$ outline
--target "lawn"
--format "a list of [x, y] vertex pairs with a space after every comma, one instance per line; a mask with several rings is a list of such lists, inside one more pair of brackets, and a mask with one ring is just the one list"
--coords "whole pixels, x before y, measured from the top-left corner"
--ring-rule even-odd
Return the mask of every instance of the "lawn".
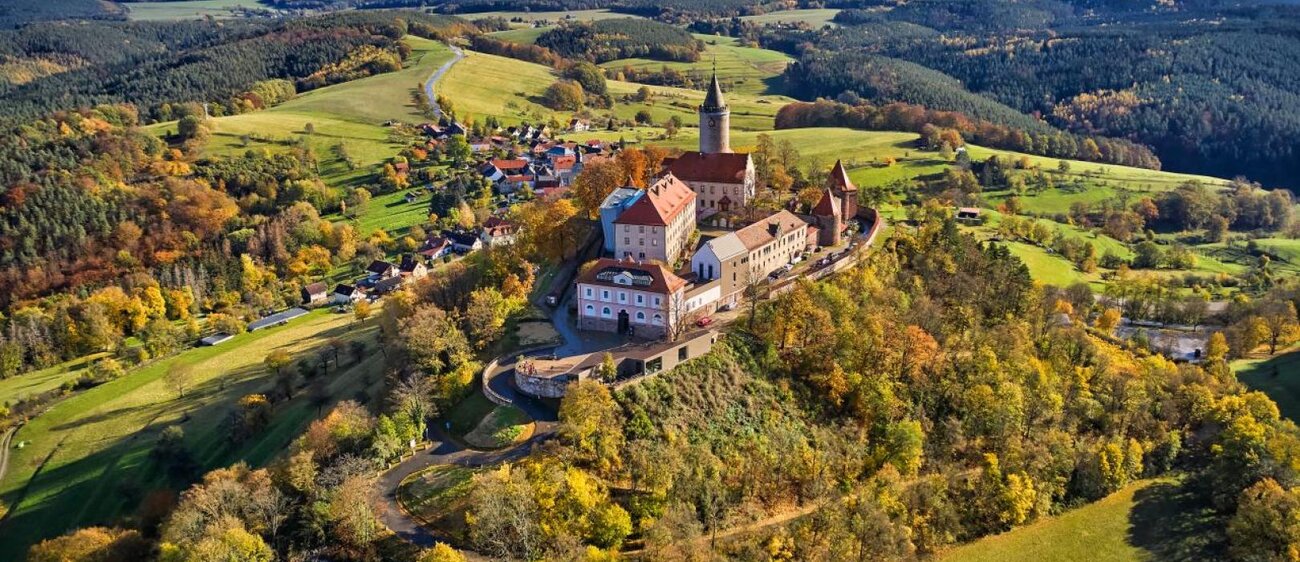
[[[572, 114], [568, 112], [556, 112], [540, 104], [544, 90], [557, 79], [551, 69], [545, 66], [499, 56], [467, 51], [467, 58], [453, 67], [439, 84], [437, 92], [450, 98], [458, 115], [469, 120], [479, 120], [491, 115], [506, 124], [524, 121], [547, 121], [553, 116], [560, 121], [567, 121]], [[668, 87], [648, 86], [653, 95], [652, 99], [644, 103], [616, 101], [613, 110], [593, 110], [596, 116], [614, 115], [623, 119], [632, 119], [641, 110], [648, 110], [655, 123], [663, 123], [676, 114], [689, 126], [696, 124], [698, 119], [696, 108], [704, 96], [704, 91]], [[732, 110], [732, 127], [739, 130], [764, 130], [772, 127], [776, 111], [791, 99], [779, 96], [759, 96], [736, 93], [727, 97]], [[636, 93], [643, 84], [610, 80], [607, 85], [615, 99]]]
[[[31, 543], [73, 527], [104, 523], [133, 512], [143, 495], [168, 480], [148, 456], [158, 432], [169, 425], [180, 425], [186, 433], [186, 443], [203, 471], [242, 460], [262, 465], [284, 449], [317, 413], [302, 390], [293, 400], [277, 405], [272, 422], [256, 438], [238, 445], [229, 445], [222, 423], [236, 401], [244, 395], [269, 391], [273, 379], [261, 362], [271, 350], [282, 349], [301, 357], [336, 337], [346, 340], [365, 339], [373, 350], [374, 328], [355, 328], [352, 317], [318, 310], [285, 326], [244, 334], [218, 346], [197, 348], [132, 371], [122, 378], [68, 397], [24, 426], [14, 438], [30, 445], [14, 452], [9, 472], [0, 485], [1, 497], [14, 508], [0, 535], [0, 559], [13, 560]], [[344, 361], [344, 370], [331, 369], [327, 388], [333, 397], [346, 399], [382, 381], [383, 361], [371, 359], [362, 362]], [[188, 365], [192, 378], [182, 397], [164, 381], [164, 376], [173, 365]]]
[[509, 20], [520, 20], [526, 22], [558, 22], [562, 20], [581, 21], [593, 21], [605, 19], [613, 19], [637, 17], [633, 15], [614, 12], [606, 9], [591, 9], [589, 10], [540, 11], [498, 11], [457, 14], [461, 17], [470, 20], [494, 17], [499, 17]]
[[1277, 404], [1282, 415], [1292, 420], [1300, 420], [1300, 346], [1295, 346], [1272, 357], [1242, 359], [1235, 361], [1231, 365], [1239, 380], [1253, 390], [1261, 391], [1268, 395]]
[[792, 60], [787, 54], [765, 49], [739, 46], [735, 38], [697, 34], [695, 36], [706, 43], [705, 50], [697, 62], [667, 62], [642, 58], [620, 59], [600, 64], [603, 68], [618, 70], [626, 68], [658, 70], [665, 67], [686, 73], [695, 72], [707, 77], [711, 71], [715, 62], [719, 78], [730, 91], [750, 95], [773, 95], [782, 93], [780, 74]]
[[497, 406], [484, 417], [477, 427], [463, 436], [466, 443], [477, 449], [499, 449], [528, 439], [533, 433], [535, 425], [532, 419], [520, 409], [512, 406]]
[[529, 45], [534, 44], [540, 36], [553, 27], [537, 27], [527, 26], [508, 30], [489, 33], [487, 35], [499, 40]]
[[266, 5], [261, 4], [258, 0], [177, 0], [173, 1], [139, 2], [123, 3], [129, 9], [128, 16], [130, 20], [168, 20], [197, 19], [209, 17], [218, 18], [240, 17], [240, 14], [232, 8], [244, 8], [267, 9]]
[[1222, 522], [1176, 478], [1162, 478], [1137, 482], [1099, 501], [1000, 535], [985, 538], [943, 553], [937, 558], [943, 562], [1138, 562], [1168, 560], [1198, 561], [1223, 559]]
[[459, 542], [464, 542], [466, 529], [465, 516], [471, 479], [479, 470], [451, 465], [433, 466], [409, 477], [398, 487], [397, 498], [403, 509], [427, 526]]

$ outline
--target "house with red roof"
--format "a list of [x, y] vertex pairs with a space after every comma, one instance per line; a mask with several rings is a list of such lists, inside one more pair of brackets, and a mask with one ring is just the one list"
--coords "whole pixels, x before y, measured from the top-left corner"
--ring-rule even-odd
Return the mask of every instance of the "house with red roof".
[[624, 210], [613, 220], [614, 252], [615, 257], [629, 257], [640, 261], [657, 260], [667, 263], [675, 262], [686, 248], [688, 240], [695, 229], [696, 219], [696, 193], [670, 172], [645, 189], [645, 194]]
[[659, 338], [670, 334], [681, 316], [687, 282], [661, 263], [637, 261], [628, 259], [601, 258], [583, 269], [576, 281], [576, 297], [578, 309], [577, 324], [580, 329], [622, 333], [648, 338]]
[[668, 163], [668, 170], [697, 193], [699, 213], [704, 216], [741, 210], [749, 205], [756, 193], [756, 171], [751, 156], [746, 153], [705, 153], [689, 151]]

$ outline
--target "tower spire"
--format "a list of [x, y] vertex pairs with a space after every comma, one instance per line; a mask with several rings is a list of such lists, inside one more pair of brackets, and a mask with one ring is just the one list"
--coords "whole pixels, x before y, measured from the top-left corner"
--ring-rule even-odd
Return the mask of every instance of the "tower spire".
[[706, 94], [706, 97], [701, 107], [702, 110], [708, 112], [718, 112], [726, 110], [727, 108], [717, 76], [716, 69], [716, 59], [714, 65], [714, 69], [709, 87]]

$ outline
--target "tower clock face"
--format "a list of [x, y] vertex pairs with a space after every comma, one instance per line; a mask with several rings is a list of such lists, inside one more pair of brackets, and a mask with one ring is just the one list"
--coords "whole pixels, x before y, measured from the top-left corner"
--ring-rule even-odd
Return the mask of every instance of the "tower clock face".
[[716, 127], [717, 125], [717, 119], [713, 117], [708, 118], [708, 123], [710, 127]]

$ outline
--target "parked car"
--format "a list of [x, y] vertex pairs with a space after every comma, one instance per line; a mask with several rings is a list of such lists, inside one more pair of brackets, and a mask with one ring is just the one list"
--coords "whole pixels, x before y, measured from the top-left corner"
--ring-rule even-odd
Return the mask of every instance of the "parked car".
[[713, 323], [713, 319], [709, 316], [705, 316], [696, 321], [696, 325], [699, 327], [707, 327]]

